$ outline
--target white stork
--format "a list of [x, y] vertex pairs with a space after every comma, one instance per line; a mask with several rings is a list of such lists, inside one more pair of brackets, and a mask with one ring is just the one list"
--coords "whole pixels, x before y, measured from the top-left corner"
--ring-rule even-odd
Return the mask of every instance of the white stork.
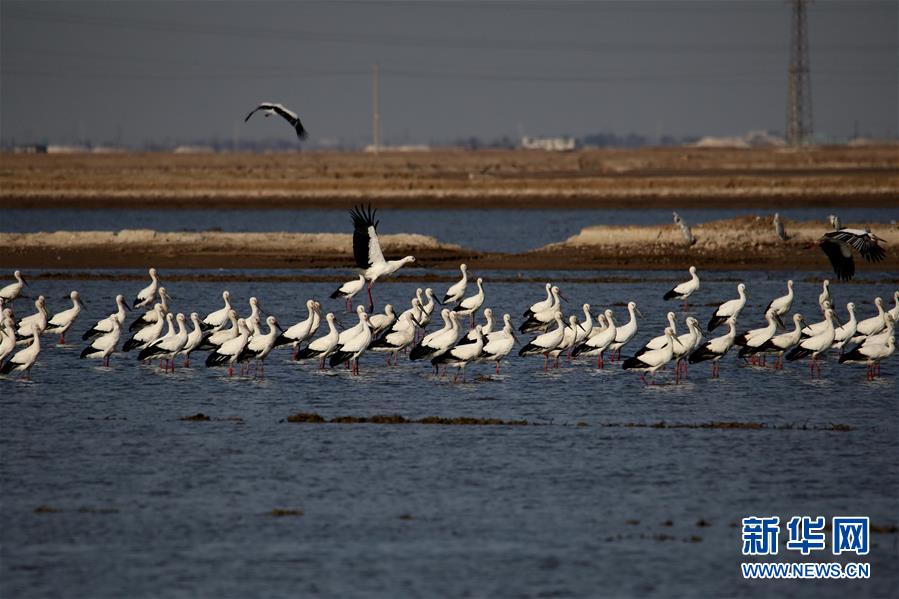
[[851, 279], [855, 273], [855, 266], [852, 253], [853, 248], [868, 262], [877, 262], [884, 260], [886, 252], [878, 243], [885, 241], [867, 230], [846, 228], [828, 232], [818, 240], [818, 244], [827, 256], [831, 263], [838, 279], [846, 281]]
[[337, 349], [339, 334], [335, 325], [335, 318], [334, 314], [330, 312], [326, 314], [325, 319], [328, 326], [328, 333], [312, 341], [303, 349], [298, 352], [295, 357], [298, 360], [304, 360], [312, 358], [317, 358], [320, 360], [319, 365], [319, 369], [324, 369], [324, 360], [328, 357]]
[[346, 300], [346, 304], [345, 311], [348, 312], [352, 311], [352, 298], [356, 296], [365, 286], [365, 276], [361, 273], [357, 279], [344, 283], [333, 292], [331, 293], [330, 298], [335, 299], [341, 297]]
[[285, 119], [294, 129], [299, 139], [305, 139], [307, 136], [307, 132], [303, 126], [297, 114], [278, 103], [263, 102], [251, 111], [245, 118], [246, 123], [254, 113], [261, 110], [265, 111], [263, 116], [268, 117], [274, 114], [278, 115]]
[[71, 308], [59, 312], [53, 315], [49, 320], [45, 333], [50, 334], [60, 334], [59, 345], [65, 345], [65, 334], [73, 324], [81, 312], [83, 305], [78, 292], [73, 290], [69, 296], [73, 304]]
[[448, 303], [455, 303], [461, 300], [464, 296], [466, 291], [468, 279], [467, 276], [467, 265], [463, 262], [460, 266], [460, 270], [462, 274], [462, 278], [456, 283], [449, 287], [441, 303], [442, 305], [446, 305]]
[[0, 300], [7, 304], [11, 304], [20, 294], [24, 286], [28, 285], [18, 269], [13, 274], [16, 282], [0, 288]]
[[148, 272], [151, 279], [151, 283], [141, 290], [138, 293], [132, 303], [132, 308], [135, 309], [148, 306], [154, 303], [157, 292], [159, 286], [159, 282], [156, 269], [151, 267]]
[[667, 292], [663, 297], [664, 300], [678, 299], [684, 301], [683, 309], [686, 311], [688, 307], [687, 298], [695, 292], [699, 290], [700, 286], [700, 280], [697, 274], [697, 270], [695, 266], [689, 266], [689, 272], [691, 277], [689, 280], [679, 284]]
[[353, 243], [353, 250], [355, 261], [358, 267], [365, 269], [363, 276], [368, 282], [369, 312], [374, 311], [374, 304], [371, 292], [372, 287], [379, 277], [389, 276], [408, 263], [415, 262], [415, 258], [410, 255], [398, 260], [386, 261], [383, 255], [376, 230], [379, 221], [375, 221], [376, 210], [372, 210], [370, 205], [366, 208], [360, 205], [351, 211], [351, 215], [354, 226]]
[[40, 353], [41, 349], [39, 339], [41, 332], [37, 327], [32, 327], [32, 340], [31, 344], [21, 350], [10, 358], [0, 369], [0, 374], [5, 375], [12, 373], [14, 371], [24, 371], [25, 378], [30, 379], [30, 372]]
[[747, 299], [746, 287], [743, 282], [737, 285], [738, 298], [722, 303], [718, 308], [708, 323], [707, 329], [709, 333], [732, 317], [735, 322], [746, 303]]

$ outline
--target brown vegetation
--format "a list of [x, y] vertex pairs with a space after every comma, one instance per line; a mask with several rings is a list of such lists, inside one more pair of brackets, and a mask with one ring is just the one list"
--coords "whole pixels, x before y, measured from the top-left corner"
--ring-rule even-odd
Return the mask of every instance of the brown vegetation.
[[658, 207], [752, 207], [776, 209], [785, 205], [895, 205], [899, 183], [899, 154], [894, 146], [877, 147], [823, 147], [797, 151], [790, 149], [739, 149], [661, 148], [630, 150], [608, 149], [558, 153], [535, 151], [447, 151], [371, 154], [327, 152], [258, 155], [242, 154], [195, 155], [162, 153], [150, 154], [0, 155], [0, 207], [45, 207], [286, 208], [344, 208], [362, 200], [376, 202], [379, 207], [453, 208], [560, 208], [653, 206]]

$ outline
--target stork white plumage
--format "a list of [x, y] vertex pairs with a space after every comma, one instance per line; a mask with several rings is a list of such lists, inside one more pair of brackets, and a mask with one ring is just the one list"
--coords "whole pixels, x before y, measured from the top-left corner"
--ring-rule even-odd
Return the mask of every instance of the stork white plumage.
[[46, 308], [44, 295], [40, 295], [35, 301], [35, 313], [29, 315], [19, 320], [16, 334], [18, 344], [29, 343], [34, 331], [38, 331], [39, 335], [43, 333], [47, 327], [49, 318]]
[[296, 357], [297, 361], [315, 358], [319, 359], [319, 370], [324, 369], [324, 365], [325, 359], [331, 355], [336, 349], [338, 345], [339, 333], [335, 325], [335, 314], [328, 312], [325, 317], [328, 328], [328, 332], [323, 336], [313, 340], [304, 348], [298, 351]]
[[82, 340], [87, 340], [110, 332], [114, 329], [111, 320], [116, 320], [119, 324], [121, 329], [124, 325], [126, 310], [130, 310], [123, 294], [118, 294], [115, 299], [117, 310], [109, 316], [99, 321], [86, 331], [82, 336]]
[[485, 292], [483, 286], [483, 281], [482, 277], [477, 277], [476, 282], [478, 291], [473, 295], [465, 298], [461, 300], [453, 310], [461, 316], [470, 316], [471, 326], [474, 326], [474, 314], [483, 304], [485, 300]]
[[880, 333], [886, 326], [886, 322], [885, 317], [888, 313], [884, 310], [882, 297], [876, 297], [874, 301], [878, 313], [874, 316], [858, 322], [855, 336], [851, 338], [851, 343], [861, 343], [866, 337]]
[[228, 318], [231, 326], [227, 328], [223, 327], [209, 335], [204, 337], [197, 349], [202, 350], [214, 350], [226, 342], [238, 336], [239, 334], [238, 318], [235, 310], [231, 309], [228, 314]]
[[563, 332], [563, 337], [560, 343], [554, 348], [548, 352], [549, 357], [554, 358], [554, 368], [558, 368], [561, 354], [572, 349], [574, 345], [577, 336], [577, 332], [580, 328], [576, 315], [570, 315], [568, 323]]
[[392, 305], [388, 303], [384, 307], [384, 313], [371, 315], [369, 319], [372, 331], [372, 335], [375, 339], [383, 332], [392, 327], [396, 320], [396, 315]]
[[883, 338], [882, 342], [870, 343], [864, 343], [857, 346], [850, 351], [841, 355], [839, 359], [839, 363], [847, 363], [852, 364], [863, 363], [867, 364], [867, 380], [874, 380], [880, 373], [880, 362], [893, 354], [895, 350], [894, 325], [895, 321], [889, 312], [886, 317], [889, 335]]
[[545, 308], [539, 312], [532, 313], [519, 327], [519, 332], [526, 333], [540, 331], [544, 331], [553, 324], [556, 313], [561, 311], [561, 301], [564, 297], [561, 292], [558, 286], [552, 286], [550, 292], [552, 299], [551, 303]]
[[123, 345], [123, 351], [127, 352], [135, 348], [143, 349], [162, 336], [162, 331], [168, 320], [169, 329], [172, 325], [171, 319], [166, 318], [168, 315], [163, 316], [161, 304], [157, 303], [154, 308], [158, 313], [159, 318], [155, 323], [138, 331]]
[[868, 230], [846, 228], [828, 232], [817, 241], [819, 245], [828, 258], [838, 279], [846, 281], [851, 279], [855, 273], [855, 266], [852, 252], [854, 248], [867, 262], [879, 262], [885, 259], [886, 251], [878, 244], [886, 242]]
[[355, 261], [358, 267], [365, 269], [364, 276], [368, 282], [369, 308], [370, 312], [374, 310], [374, 304], [371, 292], [371, 288], [379, 278], [390, 275], [409, 263], [415, 262], [415, 258], [410, 255], [398, 260], [386, 261], [383, 255], [376, 229], [379, 222], [375, 220], [376, 210], [372, 210], [370, 205], [366, 208], [360, 205], [351, 211], [351, 215], [354, 226], [353, 243], [353, 250]]
[[641, 355], [628, 358], [622, 364], [622, 368], [626, 370], [635, 370], [641, 372], [641, 378], [645, 384], [645, 372], [650, 372], [653, 378], [650, 384], [654, 383], [654, 378], [655, 372], [670, 362], [674, 357], [674, 345], [678, 343], [674, 333], [670, 328], [666, 328], [665, 333], [666, 341], [663, 347], [646, 352]]
[[801, 314], [797, 313], [793, 315], [794, 330], [790, 331], [774, 336], [759, 348], [760, 352], [777, 354], [774, 369], [782, 369], [783, 365], [783, 355], [797, 345], [800, 341], [802, 337], [802, 329], [804, 324], [804, 320]]
[[211, 334], [208, 330], [204, 330], [203, 323], [200, 319], [198, 313], [194, 312], [190, 316], [194, 329], [188, 334], [186, 342], [180, 353], [184, 358], [183, 366], [188, 367], [190, 363], [190, 354], [199, 348], [205, 337]]
[[735, 322], [747, 302], [746, 286], [743, 282], [737, 285], [738, 298], [722, 303], [717, 309], [708, 324], [707, 329], [709, 333], [732, 317]]
[[604, 368], [603, 354], [615, 341], [618, 332], [618, 328], [615, 322], [612, 309], [606, 309], [602, 317], [606, 324], [605, 328], [601, 328], [597, 327], [591, 330], [589, 337], [572, 349], [572, 358], [581, 355], [597, 357], [597, 368]]
[[856, 333], [858, 324], [855, 312], [855, 304], [852, 302], [848, 302], [846, 308], [850, 318], [843, 324], [835, 329], [835, 333], [833, 347], [842, 351], [843, 348]]
[[[149, 344], [141, 350], [138, 356], [138, 360], [142, 361], [156, 358], [165, 359], [165, 367], [164, 371], [174, 373], [175, 366], [174, 362], [176, 357], [184, 348], [187, 342], [188, 337], [188, 333], [185, 327], [185, 314], [179, 313], [174, 318], [177, 324], [177, 330], [166, 335]], [[171, 322], [173, 317], [170, 312], [166, 317], [167, 322]]]
[[1, 288], [0, 289], [0, 299], [6, 304], [11, 305], [14, 300], [20, 295], [23, 288], [27, 283], [18, 269], [13, 274], [16, 281]]
[[294, 348], [294, 352], [293, 359], [296, 359], [301, 344], [314, 336], [321, 322], [321, 305], [317, 300], [309, 299], [305, 303], [308, 314], [307, 318], [293, 325], [276, 337], [274, 348], [290, 345]]
[[[485, 320], [485, 323], [481, 327], [481, 333], [486, 338], [493, 330], [495, 325], [495, 321], [492, 309], [490, 308], [485, 308], [483, 312]], [[475, 342], [477, 334], [472, 328], [457, 344], [457, 346]]]
[[459, 267], [462, 275], [460, 280], [448, 288], [441, 303], [444, 305], [451, 303], [455, 303], [461, 300], [465, 295], [468, 281], [467, 270], [467, 265], [463, 262]]
[[817, 359], [819, 355], [830, 349], [833, 343], [835, 335], [834, 317], [835, 315], [833, 309], [827, 309], [825, 313], [825, 329], [818, 334], [800, 341], [800, 343], [786, 354], [785, 358], [790, 361], [794, 361], [800, 359], [811, 356], [809, 363], [810, 375], [813, 375], [817, 367], [818, 376], [820, 376], [821, 369]]
[[207, 357], [205, 363], [207, 367], [211, 367], [228, 365], [228, 376], [233, 376], [233, 366], [248, 342], [250, 333], [245, 320], [241, 318], [237, 320], [237, 325], [238, 335], [235, 337], [226, 341], [210, 353]]
[[677, 342], [673, 347], [675, 366], [675, 382], [679, 384], [682, 370], [684, 379], [688, 378], [688, 368], [686, 358], [702, 343], [703, 338], [698, 319], [690, 315], [686, 320], [687, 332], [676, 337]]
[[555, 329], [537, 336], [519, 350], [519, 356], [537, 355], [540, 354], [544, 355], [545, 360], [544, 365], [544, 371], [548, 370], [549, 353], [556, 348], [563, 340], [566, 327], [560, 311], [556, 311], [553, 317], [553, 321], [557, 326]]
[[262, 102], [245, 117], [245, 123], [258, 111], [264, 111], [264, 116], [268, 117], [276, 114], [288, 122], [294, 129], [299, 139], [305, 139], [308, 134], [301, 122], [297, 114], [279, 103], [266, 102]]
[[457, 313], [452, 311], [447, 310], [447, 319], [449, 326], [426, 336], [419, 344], [413, 347], [409, 354], [409, 359], [413, 361], [422, 359], [426, 359], [430, 360], [446, 352], [456, 344], [461, 334], [461, 328], [459, 324], [459, 318]]
[[352, 375], [359, 375], [359, 358], [367, 349], [372, 341], [372, 336], [368, 314], [363, 312], [360, 316], [360, 320], [361, 330], [354, 336], [345, 343], [339, 344], [334, 352], [329, 359], [329, 363], [332, 368], [340, 363], [348, 361], [352, 363]]
[[511, 351], [516, 341], [514, 334], [510, 315], [505, 313], [503, 319], [504, 325], [501, 330], [492, 332], [486, 336], [485, 341], [480, 357], [480, 361], [493, 361], [495, 364], [496, 375], [500, 373], [500, 363]]
[[393, 365], [396, 365], [399, 352], [410, 346], [413, 342], [416, 330], [411, 312], [405, 311], [397, 321], [396, 326], [371, 344], [369, 350], [376, 352], [387, 352], [387, 365], [391, 366], [391, 358], [393, 361]]
[[23, 377], [30, 380], [30, 375], [31, 369], [37, 360], [41, 350], [40, 341], [41, 330], [37, 327], [32, 327], [31, 332], [32, 339], [31, 343], [8, 359], [0, 368], [0, 374], [7, 375], [16, 371], [23, 372]]
[[664, 300], [678, 299], [684, 301], [683, 308], [685, 312], [688, 308], [687, 300], [692, 294], [700, 289], [700, 280], [695, 266], [689, 266], [689, 272], [691, 277], [689, 280], [677, 285], [667, 292], [663, 297]]
[[454, 378], [454, 383], [461, 372], [463, 383], [465, 379], [465, 367], [470, 363], [478, 359], [484, 346], [484, 339], [481, 324], [474, 328], [475, 338], [474, 342], [462, 345], [457, 345], [431, 359], [432, 365], [437, 369], [441, 365], [459, 368], [460, 372]]
[[616, 335], [614, 341], [609, 347], [609, 352], [617, 352], [617, 357], [620, 358], [620, 350], [634, 338], [638, 330], [637, 315], [642, 315], [634, 301], [628, 302], [629, 321], [624, 325], [617, 327]]
[[229, 322], [229, 312], [233, 309], [230, 300], [230, 293], [227, 289], [222, 292], [222, 298], [224, 303], [224, 307], [210, 313], [201, 322], [203, 330], [209, 330], [216, 331], [220, 329]]
[[831, 302], [825, 300], [821, 306], [823, 317], [821, 321], [810, 324], [803, 328], [802, 333], [804, 338], [815, 336], [823, 332], [828, 325], [828, 320], [826, 316], [827, 311], [832, 308]]
[[688, 358], [689, 363], [692, 364], [710, 360], [712, 361], [712, 378], [718, 378], [720, 375], [720, 367], [719, 362], [734, 344], [736, 336], [736, 319], [732, 316], [727, 318], [725, 322], [728, 326], [728, 332], [721, 336], [712, 339], [701, 345], [691, 352]]
[[72, 307], [54, 314], [49, 320], [45, 332], [46, 334], [60, 335], [59, 345], [65, 345], [65, 334], [71, 327], [81, 312], [83, 304], [77, 291], [73, 290], [69, 296], [72, 302]]
[[775, 336], [778, 325], [774, 310], [769, 308], [765, 314], [766, 326], [750, 330], [736, 337], [734, 343], [741, 348], [737, 355], [744, 359], [752, 357], [759, 353], [764, 355], [763, 348], [768, 341]]
[[0, 324], [0, 365], [2, 365], [4, 360], [11, 354], [16, 346], [15, 325], [13, 318], [9, 316], [4, 315]]
[[346, 300], [346, 304], [345, 311], [348, 312], [352, 311], [352, 300], [365, 286], [365, 276], [361, 273], [357, 279], [350, 281], [344, 283], [333, 292], [331, 293], [330, 298], [335, 299], [342, 297]]
[[822, 291], [818, 297], [818, 302], [821, 309], [822, 315], [825, 313], [827, 308], [833, 306], [833, 299], [830, 290], [830, 280], [824, 279], [822, 283]]
[[551, 283], [546, 283], [545, 288], [547, 296], [546, 299], [537, 302], [531, 305], [529, 309], [524, 312], [523, 317], [524, 319], [528, 319], [533, 315], [537, 313], [542, 312], [554, 305], [554, 303]]
[[[642, 353], [663, 348], [668, 342], [668, 337], [667, 333], [665, 333], [650, 340], [639, 350], [634, 355], [639, 357]], [[667, 329], [670, 329], [675, 336], [677, 336], [677, 326], [676, 315], [672, 312], [669, 311], [666, 316], [667, 320]]]
[[[147, 310], [144, 314], [138, 317], [128, 328], [129, 332], [133, 332], [139, 330], [156, 322], [158, 318], [155, 310], [151, 308]], [[161, 314], [164, 316], [169, 313], [168, 300], [172, 298], [169, 296], [165, 287], [160, 286], [158, 290], [159, 302], [163, 309]]]
[[253, 360], [257, 361], [254, 370], [254, 374], [261, 374], [264, 378], [264, 361], [269, 354], [274, 349], [276, 339], [281, 331], [281, 329], [274, 315], [269, 315], [266, 319], [266, 323], [270, 329], [267, 332], [254, 334], [239, 355], [237, 361], [242, 362]]
[[790, 311], [794, 300], [794, 284], [792, 280], [787, 280], [787, 293], [784, 295], [774, 299], [765, 307], [765, 312], [772, 309], [774, 310], [775, 317], [780, 327], [784, 327], [785, 326], [781, 318]]
[[151, 283], [138, 292], [138, 293], [132, 303], [132, 308], [135, 309], [152, 305], [155, 301], [159, 285], [159, 281], [156, 269], [151, 267], [148, 272], [151, 279]]

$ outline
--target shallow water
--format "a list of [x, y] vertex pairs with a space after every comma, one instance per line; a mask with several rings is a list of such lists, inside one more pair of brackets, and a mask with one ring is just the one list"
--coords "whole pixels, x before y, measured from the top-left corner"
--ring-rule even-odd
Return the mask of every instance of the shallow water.
[[[720, 380], [710, 380], [707, 365], [692, 366], [687, 384], [672, 385], [670, 368], [648, 387], [635, 374], [581, 360], [544, 374], [541, 358], [512, 358], [498, 377], [487, 364], [470, 367], [464, 385], [432, 377], [428, 365], [401, 360], [397, 368], [383, 368], [383, 356], [363, 356], [360, 376], [291, 363], [286, 349], [269, 357], [264, 379], [228, 376], [195, 356], [193, 367], [166, 376], [155, 366], [139, 365], [132, 354], [115, 354], [109, 369], [78, 359], [81, 332], [110, 310], [115, 292], [133, 296], [143, 281], [32, 280], [32, 291], [44, 293], [57, 310], [70, 288], [79, 289], [89, 303], [63, 349], [47, 344], [29, 382], [0, 379], [0, 489], [0, 565], [3, 596], [341, 596], [374, 595], [573, 596], [890, 595], [899, 583], [899, 534], [872, 534], [871, 580], [762, 583], [741, 580], [739, 519], [748, 515], [868, 515], [875, 524], [897, 524], [899, 485], [896, 359], [884, 364], [881, 380], [866, 382], [863, 367], [844, 367], [829, 357], [820, 380], [808, 380], [805, 364], [790, 364], [782, 373], [741, 364], [733, 355], [724, 359]], [[563, 284], [572, 312], [587, 300], [597, 309], [635, 299], [644, 314], [637, 342], [659, 334], [671, 305], [660, 297], [683, 273], [618, 272], [632, 282]], [[764, 304], [784, 291], [783, 278], [795, 276], [798, 309], [816, 321], [818, 286], [793, 273], [724, 273], [706, 276], [691, 306], [704, 325], [713, 308], [705, 305], [734, 297], [736, 281], [746, 280], [751, 295], [740, 328], [760, 326]], [[290, 424], [282, 420], [299, 411], [338, 415], [464, 416], [527, 420], [544, 426], [479, 426]], [[228, 283], [242, 311], [250, 292], [286, 326], [305, 316], [301, 306], [309, 296], [326, 298], [334, 283]], [[490, 283], [501, 272], [484, 274], [489, 305], [516, 318], [543, 294], [542, 284]], [[168, 285], [177, 310], [207, 312], [220, 307], [221, 283], [179, 282]], [[868, 282], [831, 287], [839, 307], [854, 300], [864, 318], [873, 313], [873, 296], [891, 297], [893, 288], [871, 274]], [[658, 422], [692, 424], [723, 421], [764, 423], [763, 430], [632, 428], [601, 425]], [[385, 281], [375, 288], [376, 301], [406, 305], [416, 285]], [[214, 418], [207, 423], [178, 420], [199, 411]], [[303, 511], [299, 517], [272, 517], [275, 508]], [[835, 424], [854, 427], [848, 432], [813, 429]], [[342, 310], [342, 302], [325, 299], [325, 309]], [[777, 562], [796, 559], [782, 546]], [[41, 505], [58, 511], [34, 512]]]
[[[381, 210], [379, 232], [383, 234], [414, 232], [435, 237], [440, 241], [482, 251], [521, 252], [564, 240], [579, 233], [587, 225], [655, 225], [672, 223], [672, 212], [665, 209], [614, 209], [554, 210]], [[344, 210], [124, 210], [14, 209], [4, 211], [0, 232], [27, 232], [69, 230], [118, 230], [124, 228], [147, 228], [162, 231], [201, 231], [213, 229], [236, 232], [349, 232], [349, 218]], [[677, 211], [691, 225], [710, 221], [746, 215], [771, 216], [766, 211], [746, 209], [686, 209]], [[837, 212], [844, 223], [886, 222], [899, 219], [899, 209], [839, 208]], [[823, 228], [828, 209], [799, 208], [782, 210], [781, 215], [788, 220], [821, 220]]]

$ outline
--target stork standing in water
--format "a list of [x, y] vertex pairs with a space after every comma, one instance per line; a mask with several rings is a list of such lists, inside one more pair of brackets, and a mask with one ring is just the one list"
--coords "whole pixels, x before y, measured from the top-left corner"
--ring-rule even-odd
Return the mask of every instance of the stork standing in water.
[[791, 309], [794, 298], [793, 281], [788, 279], [787, 284], [787, 294], [774, 299], [766, 306], [765, 311], [766, 313], [773, 308], [775, 317], [778, 322], [779, 326], [783, 328], [785, 326], [781, 317], [788, 313]]
[[500, 374], [500, 363], [511, 351], [516, 341], [514, 334], [510, 314], [505, 314], [503, 318], [504, 326], [502, 330], [489, 333], [486, 338], [480, 357], [480, 361], [491, 361], [495, 362], [496, 374]]
[[346, 282], [336, 289], [330, 296], [331, 299], [336, 299], [340, 297], [344, 298], [346, 301], [345, 311], [348, 313], [352, 311], [353, 307], [352, 300], [365, 286], [365, 276], [360, 274], [358, 279]]
[[805, 323], [801, 314], [797, 313], [793, 315], [794, 330], [790, 331], [774, 336], [759, 348], [759, 352], [772, 353], [777, 354], [774, 366], [775, 370], [783, 368], [783, 355], [797, 345], [802, 338], [802, 328]]
[[852, 253], [853, 248], [868, 262], [879, 262], [885, 259], [886, 251], [878, 244], [885, 241], [867, 230], [846, 228], [828, 232], [817, 241], [819, 245], [830, 261], [838, 279], [846, 281], [850, 280], [855, 274], [855, 266]]
[[120, 326], [124, 326], [125, 314], [126, 310], [130, 310], [123, 295], [119, 294], [116, 298], [117, 311], [106, 318], [102, 319], [95, 324], [82, 335], [82, 340], [88, 340], [94, 337], [111, 332], [113, 328], [112, 319], [117, 320]]
[[135, 309], [152, 305], [155, 300], [159, 286], [159, 281], [156, 269], [151, 267], [148, 272], [151, 279], [150, 284], [138, 292], [132, 304], [132, 308]]
[[[435, 368], [439, 368], [440, 365], [451, 366], [459, 368], [464, 382], [465, 378], [464, 371], [467, 364], [475, 360], [479, 357], [484, 346], [484, 339], [481, 325], [477, 325], [474, 329], [475, 337], [475, 342], [462, 345], [457, 345], [446, 352], [432, 358], [431, 363]], [[458, 371], [452, 382], [457, 380], [459, 375]]]
[[303, 349], [298, 352], [296, 356], [296, 360], [304, 360], [312, 358], [319, 358], [319, 370], [324, 370], [325, 359], [331, 355], [336, 349], [338, 345], [339, 334], [335, 325], [335, 314], [328, 312], [325, 317], [328, 328], [327, 334], [312, 341]]
[[351, 215], [354, 226], [353, 243], [354, 258], [358, 267], [365, 269], [363, 276], [368, 282], [369, 312], [374, 311], [374, 302], [372, 297], [371, 288], [380, 277], [389, 276], [407, 264], [415, 262], [415, 258], [410, 255], [398, 260], [386, 261], [383, 255], [376, 230], [379, 222], [375, 220], [376, 210], [372, 210], [370, 205], [366, 208], [360, 205], [351, 211]]
[[70, 329], [82, 310], [83, 304], [77, 291], [72, 291], [69, 296], [73, 304], [71, 308], [64, 310], [53, 315], [48, 322], [48, 327], [44, 332], [48, 334], [60, 334], [59, 345], [65, 345], [65, 334]]
[[37, 327], [32, 327], [32, 340], [31, 344], [21, 350], [10, 358], [0, 369], [0, 374], [6, 375], [16, 371], [24, 371], [24, 377], [30, 380], [30, 372], [39, 355], [41, 350], [39, 338], [41, 334], [42, 330]]
[[872, 380], [880, 374], [880, 362], [894, 353], [895, 347], [895, 341], [893, 331], [895, 322], [891, 314], [887, 314], [885, 317], [887, 321], [887, 327], [890, 333], [881, 341], [870, 343], [866, 342], [857, 346], [850, 351], [840, 356], [839, 363], [867, 363], [867, 380]]
[[700, 280], [697, 274], [697, 270], [695, 266], [690, 266], [689, 271], [691, 277], [688, 281], [681, 283], [670, 290], [662, 298], [667, 301], [673, 299], [683, 300], [683, 310], [686, 312], [689, 306], [687, 300], [694, 292], [699, 290], [700, 286]]
[[736, 324], [735, 317], [731, 316], [726, 319], [728, 330], [726, 334], [708, 341], [691, 352], [688, 358], [689, 363], [692, 364], [708, 360], [712, 360], [712, 378], [718, 378], [720, 375], [720, 366], [719, 362], [734, 344], [736, 336]]
[[81, 359], [88, 358], [99, 358], [103, 360], [103, 366], [109, 368], [109, 357], [114, 352], [117, 345], [122, 334], [122, 327], [117, 318], [112, 318], [116, 315], [112, 314], [109, 318], [110, 325], [113, 329], [105, 334], [94, 338], [90, 345], [84, 348], [81, 352]]
[[0, 299], [4, 304], [11, 305], [14, 300], [19, 296], [24, 286], [28, 285], [18, 269], [14, 273], [15, 282], [0, 288]]
[[216, 331], [222, 328], [229, 320], [229, 312], [233, 309], [230, 300], [230, 292], [224, 289], [222, 296], [224, 303], [224, 307], [209, 314], [202, 320], [201, 325], [204, 331], [208, 330], [212, 330]]
[[470, 319], [470, 326], [474, 328], [474, 313], [483, 305], [485, 298], [485, 293], [483, 287], [483, 279], [479, 276], [476, 281], [478, 290], [476, 294], [472, 296], [464, 298], [453, 310], [461, 316], [469, 315]]
[[664, 366], [674, 358], [674, 348], [675, 344], [680, 344], [670, 327], [664, 330], [666, 341], [664, 346], [658, 349], [648, 351], [638, 356], [627, 358], [622, 364], [622, 369], [641, 371], [641, 379], [646, 384], [645, 373], [648, 370], [652, 375], [652, 382], [647, 384], [653, 384], [655, 372]]
[[461, 300], [464, 296], [466, 291], [468, 279], [467, 276], [467, 264], [463, 263], [459, 267], [462, 274], [462, 276], [460, 280], [448, 288], [448, 289], [441, 303], [441, 304], [445, 305], [449, 303], [455, 303]]
[[541, 354], [545, 357], [544, 368], [545, 373], [548, 369], [549, 357], [550, 353], [562, 343], [565, 334], [566, 326], [563, 320], [561, 312], [556, 311], [553, 316], [553, 320], [557, 326], [557, 328], [536, 337], [519, 350], [519, 356], [524, 356]]
[[737, 285], [738, 298], [722, 303], [718, 308], [708, 323], [707, 330], [710, 332], [730, 319], [736, 320], [744, 307], [747, 300], [746, 286], [743, 282]]
[[820, 378], [821, 368], [818, 362], [818, 356], [828, 350], [832, 345], [835, 337], [834, 312], [832, 309], [827, 309], [825, 315], [824, 330], [814, 336], [804, 339], [785, 356], [787, 360], [794, 361], [806, 357], [811, 356], [809, 363], [809, 370], [810, 376], [814, 376], [815, 370]]
[[263, 110], [265, 118], [276, 114], [285, 119], [294, 129], [298, 138], [304, 140], [307, 136], [307, 132], [303, 126], [297, 114], [278, 103], [264, 102], [255, 107], [246, 117], [245, 120], [246, 123], [257, 111]]

